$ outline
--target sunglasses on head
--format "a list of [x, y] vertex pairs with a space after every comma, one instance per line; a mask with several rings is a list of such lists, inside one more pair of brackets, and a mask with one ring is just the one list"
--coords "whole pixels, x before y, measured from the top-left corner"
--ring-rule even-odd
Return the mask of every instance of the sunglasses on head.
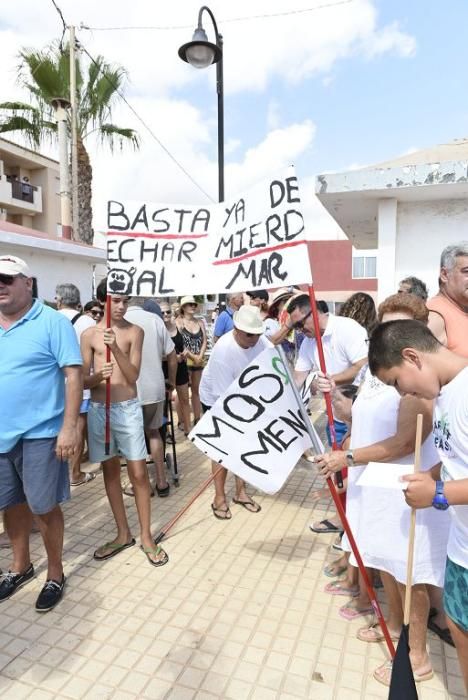
[[0, 283], [1, 283], [7, 286], [11, 286], [14, 282], [15, 280], [15, 276], [0, 274]]

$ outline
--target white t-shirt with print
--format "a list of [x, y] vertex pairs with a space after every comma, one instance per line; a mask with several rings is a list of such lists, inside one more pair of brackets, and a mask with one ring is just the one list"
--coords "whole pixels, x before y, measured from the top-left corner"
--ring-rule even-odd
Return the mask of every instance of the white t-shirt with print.
[[[442, 462], [441, 477], [443, 481], [459, 480], [468, 478], [468, 366], [458, 374], [453, 380], [443, 387], [435, 403], [434, 414], [433, 432], [435, 444]], [[452, 519], [447, 550], [447, 554], [450, 560], [463, 567], [468, 569], [468, 505], [456, 505], [449, 508]]]
[[[327, 372], [331, 375], [341, 373], [358, 361], [366, 358], [368, 353], [367, 340], [367, 331], [353, 319], [329, 314], [327, 326], [322, 337], [322, 342]], [[301, 345], [295, 367], [296, 371], [308, 371], [320, 368], [316, 339], [306, 337]]]
[[241, 373], [245, 367], [266, 348], [273, 346], [265, 336], [259, 336], [259, 340], [253, 348], [244, 349], [239, 346], [234, 337], [234, 331], [222, 335], [213, 348], [209, 361], [203, 372], [199, 392], [202, 403], [211, 407], [220, 396], [227, 390], [230, 385]]
[[127, 321], [141, 327], [144, 331], [144, 336], [140, 372], [137, 382], [138, 397], [141, 405], [146, 405], [165, 401], [165, 380], [162, 367], [162, 358], [174, 350], [174, 344], [163, 322], [159, 316], [136, 306], [130, 306], [125, 316]]

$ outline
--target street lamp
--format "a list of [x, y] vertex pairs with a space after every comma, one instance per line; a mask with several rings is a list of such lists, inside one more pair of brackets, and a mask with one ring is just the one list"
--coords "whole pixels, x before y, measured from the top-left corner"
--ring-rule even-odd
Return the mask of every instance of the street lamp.
[[[217, 101], [218, 107], [218, 198], [220, 202], [224, 201], [224, 103], [223, 68], [223, 39], [218, 30], [215, 18], [211, 10], [206, 6], [202, 6], [199, 11], [198, 20], [198, 25], [194, 32], [192, 40], [180, 47], [178, 53], [180, 58], [196, 68], [202, 69], [216, 63]], [[206, 10], [212, 21], [215, 33], [216, 44], [209, 42], [205, 31], [202, 25], [202, 15]]]

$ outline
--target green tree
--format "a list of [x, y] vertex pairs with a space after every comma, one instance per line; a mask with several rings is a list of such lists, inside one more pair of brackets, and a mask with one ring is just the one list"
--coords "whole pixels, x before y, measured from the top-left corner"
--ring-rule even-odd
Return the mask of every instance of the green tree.
[[[84, 67], [77, 55], [76, 67], [77, 101], [78, 207], [77, 217], [79, 238], [84, 242], [91, 244], [93, 240], [92, 215], [92, 167], [85, 143], [90, 136], [96, 136], [113, 151], [117, 144], [121, 148], [126, 142], [135, 149], [139, 149], [139, 136], [133, 129], [120, 127], [112, 123], [112, 110], [118, 102], [127, 74], [123, 67], [107, 63], [102, 55]], [[46, 140], [57, 140], [57, 127], [51, 102], [55, 98], [70, 99], [70, 60], [68, 46], [62, 51], [56, 45], [41, 51], [23, 50], [19, 53], [20, 63], [17, 80], [29, 93], [30, 102], [1, 102], [0, 133], [20, 131], [36, 149]]]

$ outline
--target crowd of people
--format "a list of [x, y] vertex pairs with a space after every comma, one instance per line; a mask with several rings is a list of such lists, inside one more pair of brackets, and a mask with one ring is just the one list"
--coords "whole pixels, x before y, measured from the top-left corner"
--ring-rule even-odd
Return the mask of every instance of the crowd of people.
[[[312, 394], [332, 394], [333, 422], [326, 428], [330, 447], [336, 441], [338, 448], [319, 455], [304, 454], [326, 478], [340, 474], [340, 497], [370, 579], [382, 588], [388, 608], [387, 625], [392, 639], [398, 640], [403, 619], [410, 506], [418, 509], [410, 625], [410, 656], [416, 681], [430, 680], [433, 670], [426, 642], [428, 628], [457, 649], [465, 682], [468, 686], [468, 243], [462, 242], [442, 251], [438, 293], [429, 300], [425, 282], [410, 276], [377, 308], [370, 294], [353, 293], [335, 316], [324, 301], [312, 302], [308, 294], [295, 287], [230, 294], [207, 325], [195, 297], [186, 295], [176, 302], [111, 295], [110, 319], [105, 319], [106, 279], [100, 282], [94, 299], [82, 307], [78, 288], [69, 282], [57, 286], [54, 310], [32, 297], [32, 273], [23, 260], [9, 255], [0, 256], [0, 388], [9, 399], [0, 410], [0, 502], [6, 534], [12, 549], [12, 563], [0, 581], [0, 601], [7, 599], [35, 576], [28, 545], [33, 521], [42, 535], [48, 562], [47, 579], [36, 602], [36, 611], [49, 611], [62, 599], [65, 582], [62, 561], [64, 522], [60, 504], [70, 499], [70, 488], [91, 484], [95, 473], [81, 469], [85, 457], [102, 469], [108, 501], [115, 521], [116, 537], [94, 551], [95, 560], [105, 560], [136, 544], [127, 519], [123, 493], [134, 497], [138, 515], [140, 548], [148, 563], [158, 568], [169, 561], [168, 553], [154, 543], [151, 528], [151, 496], [169, 497], [162, 436], [167, 401], [174, 400], [179, 421], [170, 438], [182, 440], [252, 360], [267, 347], [282, 344], [298, 386], [311, 379]], [[356, 637], [364, 643], [382, 642], [384, 635], [373, 618], [373, 608], [346, 535], [337, 517], [310, 524], [314, 534], [338, 533], [339, 558], [327, 565], [323, 574], [331, 579], [324, 591], [347, 599], [338, 614], [346, 620], [364, 619]], [[400, 492], [359, 485], [359, 478], [369, 462], [407, 465], [410, 474], [414, 461], [417, 415], [423, 416], [421, 473], [409, 476], [404, 498]], [[232, 519], [226, 487], [228, 470], [213, 462], [214, 484], [212, 515], [219, 520]], [[232, 503], [256, 515], [262, 510], [237, 476]], [[391, 665], [385, 664], [375, 669], [374, 677], [386, 686], [390, 684]], [[319, 372], [318, 327], [328, 373]], [[110, 385], [110, 431], [106, 431], [106, 389]], [[128, 484], [121, 484], [122, 462], [126, 462]], [[326, 497], [325, 491], [317, 491], [315, 499]]]

